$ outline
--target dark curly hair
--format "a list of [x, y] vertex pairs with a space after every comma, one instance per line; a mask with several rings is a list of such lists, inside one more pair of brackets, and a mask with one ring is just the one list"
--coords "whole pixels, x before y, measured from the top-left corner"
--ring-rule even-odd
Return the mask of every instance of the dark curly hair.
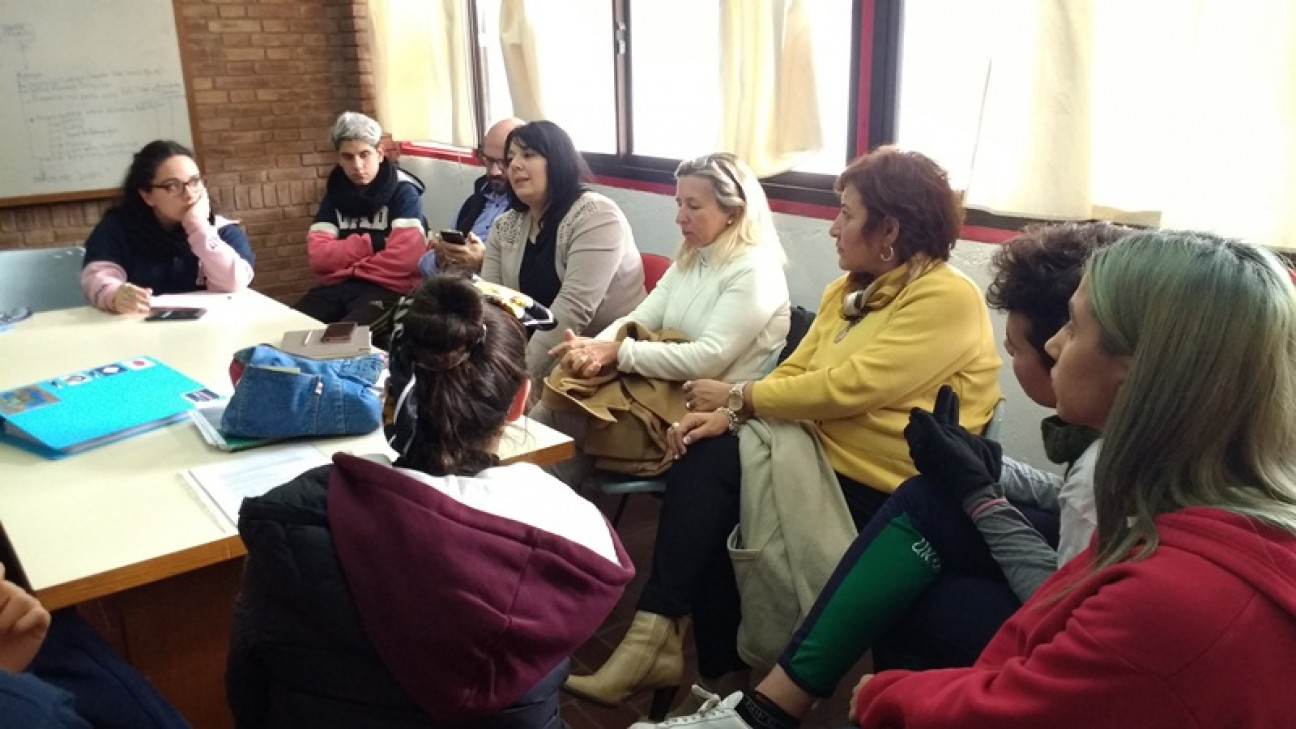
[[994, 277], [986, 292], [987, 304], [996, 310], [1024, 315], [1028, 323], [1027, 340], [1041, 355], [1045, 363], [1051, 367], [1055, 361], [1045, 352], [1044, 345], [1066, 322], [1069, 316], [1068, 301], [1080, 284], [1085, 260], [1094, 252], [1131, 233], [1133, 229], [1101, 221], [1030, 225], [996, 252], [991, 261], [991, 269]]

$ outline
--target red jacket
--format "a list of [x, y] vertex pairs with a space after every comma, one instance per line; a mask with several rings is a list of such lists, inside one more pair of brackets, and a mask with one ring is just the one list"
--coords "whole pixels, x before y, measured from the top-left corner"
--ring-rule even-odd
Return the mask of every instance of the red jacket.
[[862, 727], [1056, 729], [1101, 727], [1255, 729], [1296, 727], [1296, 571], [1296, 536], [1216, 509], [1193, 508], [1157, 518], [1161, 544], [1149, 560], [1118, 564], [1090, 576], [1092, 552], [1085, 552], [1057, 573], [1005, 624], [973, 667], [917, 673], [898, 671], [880, 673], [856, 697]]

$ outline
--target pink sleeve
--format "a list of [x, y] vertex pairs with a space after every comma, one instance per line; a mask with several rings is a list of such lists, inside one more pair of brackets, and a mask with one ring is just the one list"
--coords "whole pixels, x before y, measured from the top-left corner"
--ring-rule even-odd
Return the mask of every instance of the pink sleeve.
[[365, 278], [378, 282], [392, 290], [404, 292], [412, 291], [422, 279], [418, 271], [418, 262], [427, 251], [427, 242], [422, 226], [416, 221], [397, 220], [387, 235], [384, 249], [356, 266], [357, 271], [366, 273]]
[[324, 278], [349, 268], [373, 255], [373, 249], [370, 237], [366, 234], [356, 234], [339, 239], [337, 227], [327, 223], [315, 223], [311, 227], [308, 237], [308, 262], [311, 270]]
[[216, 227], [209, 224], [196, 226], [187, 231], [190, 249], [200, 261], [200, 273], [206, 280], [206, 286], [209, 291], [225, 293], [238, 291], [247, 287], [253, 277], [252, 266], [221, 238]]
[[127, 281], [127, 275], [123, 268], [115, 262], [102, 260], [89, 263], [81, 271], [81, 285], [85, 298], [94, 306], [104, 311], [113, 312], [112, 301], [119, 287]]

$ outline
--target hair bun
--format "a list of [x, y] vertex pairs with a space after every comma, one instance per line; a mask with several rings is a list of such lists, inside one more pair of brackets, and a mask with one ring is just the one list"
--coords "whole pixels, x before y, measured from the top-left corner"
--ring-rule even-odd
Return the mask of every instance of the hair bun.
[[436, 276], [427, 281], [413, 299], [406, 317], [402, 340], [411, 345], [417, 352], [415, 359], [434, 369], [449, 369], [466, 359], [471, 348], [480, 343], [484, 333], [483, 312], [484, 300], [469, 279], [452, 276]]

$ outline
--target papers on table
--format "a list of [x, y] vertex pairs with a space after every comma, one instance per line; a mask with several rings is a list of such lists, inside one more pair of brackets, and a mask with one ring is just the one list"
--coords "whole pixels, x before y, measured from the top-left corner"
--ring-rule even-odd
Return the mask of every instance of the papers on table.
[[209, 403], [202, 404], [187, 413], [206, 443], [226, 452], [235, 452], [279, 442], [277, 439], [241, 437], [226, 433], [219, 428], [229, 400], [223, 399]]
[[281, 446], [272, 450], [241, 454], [224, 463], [192, 468], [182, 472], [185, 479], [200, 497], [210, 501], [216, 508], [218, 518], [229, 523], [221, 525], [229, 531], [237, 525], [238, 513], [244, 498], [260, 496], [277, 486], [289, 481], [305, 471], [330, 462], [328, 457], [311, 445]]

